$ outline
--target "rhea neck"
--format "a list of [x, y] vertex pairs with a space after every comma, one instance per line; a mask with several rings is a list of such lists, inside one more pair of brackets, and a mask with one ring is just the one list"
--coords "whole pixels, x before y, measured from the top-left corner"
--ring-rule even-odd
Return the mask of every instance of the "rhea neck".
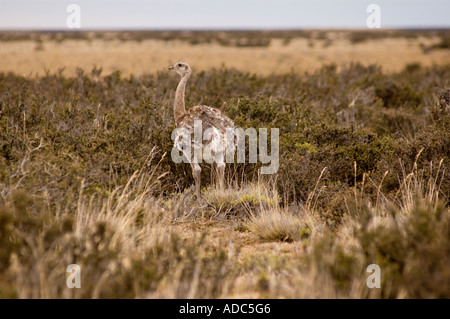
[[190, 72], [183, 74], [177, 88], [175, 96], [174, 105], [174, 113], [175, 123], [177, 124], [182, 117], [183, 117], [186, 112], [185, 105], [185, 89], [187, 81], [189, 78], [191, 73]]

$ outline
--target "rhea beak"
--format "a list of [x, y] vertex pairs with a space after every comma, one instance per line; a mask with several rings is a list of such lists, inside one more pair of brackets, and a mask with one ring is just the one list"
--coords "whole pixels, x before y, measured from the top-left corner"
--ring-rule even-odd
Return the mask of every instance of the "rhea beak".
[[173, 70], [174, 68], [175, 67], [171, 66], [167, 68], [170, 70]]

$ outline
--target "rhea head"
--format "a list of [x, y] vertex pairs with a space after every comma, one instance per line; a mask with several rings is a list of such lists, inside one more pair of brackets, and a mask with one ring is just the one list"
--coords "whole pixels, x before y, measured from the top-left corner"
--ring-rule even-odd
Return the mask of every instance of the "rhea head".
[[188, 63], [181, 61], [179, 62], [178, 62], [168, 68], [170, 70], [174, 70], [183, 77], [184, 76], [187, 74], [191, 73], [191, 69]]

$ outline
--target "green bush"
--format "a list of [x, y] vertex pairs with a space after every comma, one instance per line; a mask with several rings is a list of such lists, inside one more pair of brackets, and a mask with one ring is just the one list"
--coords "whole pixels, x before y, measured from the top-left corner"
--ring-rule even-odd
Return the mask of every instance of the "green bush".
[[[425, 179], [436, 178], [436, 166], [441, 165], [438, 191], [444, 207], [434, 210], [419, 202], [407, 222], [397, 228], [379, 228], [363, 232], [358, 239], [365, 252], [359, 256], [325, 242], [323, 248], [331, 246], [334, 265], [320, 260], [320, 267], [328, 270], [341, 290], [351, 289], [352, 279], [350, 272], [364, 273], [363, 264], [375, 260], [384, 266], [392, 281], [391, 288], [382, 291], [382, 296], [448, 297], [448, 287], [436, 283], [448, 279], [448, 243], [443, 236], [448, 230], [448, 222], [440, 217], [447, 207], [450, 190], [449, 166], [450, 162], [450, 117], [446, 102], [446, 82], [450, 75], [450, 66], [419, 67], [392, 74], [384, 74], [379, 67], [353, 64], [338, 69], [335, 65], [325, 66], [314, 73], [261, 76], [226, 68], [214, 69], [193, 75], [187, 88], [186, 103], [188, 108], [198, 104], [205, 104], [220, 108], [242, 128], [280, 128], [280, 167], [276, 179], [277, 191], [285, 206], [305, 204], [325, 219], [332, 230], [336, 230], [349, 210], [356, 189], [364, 189], [364, 199], [379, 207], [379, 196], [396, 203], [406, 172], [414, 171]], [[73, 221], [81, 195], [113, 201], [115, 189], [124, 187], [134, 172], [165, 174], [147, 195], [168, 202], [193, 184], [193, 178], [189, 164], [174, 165], [169, 156], [172, 148], [171, 133], [174, 127], [172, 104], [178, 78], [162, 73], [125, 77], [118, 72], [102, 76], [100, 68], [89, 72], [79, 70], [76, 76], [66, 78], [61, 72], [40, 77], [25, 77], [10, 73], [0, 73], [0, 278], [6, 278], [0, 286], [0, 296], [19, 296], [9, 273], [13, 265], [23, 267], [25, 273], [36, 273], [37, 266], [32, 262], [37, 251], [43, 254], [47, 269], [54, 269], [62, 253], [68, 260], [73, 256], [81, 258], [90, 276], [98, 280], [112, 264], [119, 275], [99, 296], [104, 297], [130, 297], [138, 294], [130, 288], [136, 277], [146, 291], [157, 291], [155, 287], [169, 280], [163, 272], [164, 267], [186, 267], [181, 277], [185, 283], [194, 278], [195, 266], [201, 263], [205, 273], [196, 280], [206, 280], [206, 276], [214, 276], [213, 285], [197, 291], [197, 296], [217, 297], [222, 275], [214, 261], [225, 259], [223, 251], [211, 254], [211, 245], [203, 252], [173, 235], [171, 247], [151, 246], [130, 263], [134, 266], [125, 269], [115, 263], [126, 249], [112, 244], [117, 233], [114, 225], [98, 222], [85, 231], [83, 240], [74, 238]], [[231, 165], [226, 171], [233, 184], [245, 185], [257, 181], [260, 164]], [[229, 218], [246, 216], [240, 212], [247, 207], [256, 208], [255, 195], [228, 200]], [[285, 241], [306, 237], [299, 233], [294, 222], [294, 237], [274, 229]], [[202, 186], [210, 186], [210, 165], [203, 165]], [[50, 296], [60, 296], [62, 287], [39, 287]], [[144, 226], [145, 211], [141, 210], [135, 224]], [[222, 197], [207, 209], [220, 211]], [[96, 289], [86, 286], [85, 296], [91, 296]], [[177, 296], [186, 297], [186, 289], [181, 287]], [[58, 269], [53, 276], [64, 276], [64, 269]], [[415, 280], [420, 269], [428, 275]], [[29, 285], [40, 286], [39, 279], [34, 278]]]

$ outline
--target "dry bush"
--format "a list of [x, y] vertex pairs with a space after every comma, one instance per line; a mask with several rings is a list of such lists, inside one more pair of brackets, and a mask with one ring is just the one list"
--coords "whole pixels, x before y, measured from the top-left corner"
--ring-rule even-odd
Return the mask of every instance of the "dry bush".
[[[223, 190], [211, 186], [208, 168], [202, 175], [204, 201], [194, 202], [190, 187], [193, 182], [189, 165], [175, 165], [168, 156], [172, 147], [170, 133], [174, 127], [171, 106], [176, 80], [164, 73], [125, 78], [118, 72], [102, 76], [100, 69], [79, 72], [75, 77], [64, 77], [61, 73], [35, 77], [0, 73], [0, 297], [67, 298], [130, 298], [149, 297], [210, 298], [236, 296], [269, 297], [448, 298], [449, 228], [448, 220], [450, 116], [443, 106], [450, 67], [411, 68], [396, 74], [384, 74], [379, 67], [354, 64], [339, 69], [331, 64], [311, 74], [288, 74], [263, 77], [224, 68], [202, 72], [192, 78], [187, 99], [188, 108], [195, 104], [225, 105], [225, 112], [241, 127], [280, 127], [280, 170], [273, 180], [261, 182], [258, 175], [259, 164], [237, 165], [226, 171], [231, 183]], [[378, 263], [382, 270], [382, 289], [370, 291], [365, 284], [367, 264]], [[82, 270], [82, 289], [68, 290], [65, 285], [67, 264], [78, 263]], [[436, 107], [436, 91], [440, 105]]]

